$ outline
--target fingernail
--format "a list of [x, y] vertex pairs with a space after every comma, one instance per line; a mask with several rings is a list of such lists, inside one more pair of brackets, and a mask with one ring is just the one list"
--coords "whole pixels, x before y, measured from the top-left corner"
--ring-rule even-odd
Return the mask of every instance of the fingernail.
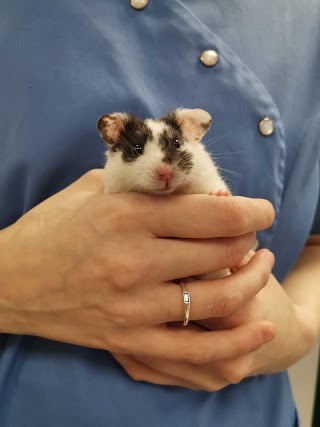
[[269, 251], [269, 255], [271, 259], [272, 267], [272, 269], [275, 263], [275, 256], [273, 252]]
[[275, 257], [273, 252], [272, 252], [268, 249], [262, 249], [261, 251], [263, 252], [263, 256], [264, 256], [270, 259], [271, 262], [271, 259], [274, 264], [275, 260]]
[[273, 340], [275, 336], [275, 331], [272, 329], [264, 329], [263, 332], [263, 337], [264, 343], [267, 343]]

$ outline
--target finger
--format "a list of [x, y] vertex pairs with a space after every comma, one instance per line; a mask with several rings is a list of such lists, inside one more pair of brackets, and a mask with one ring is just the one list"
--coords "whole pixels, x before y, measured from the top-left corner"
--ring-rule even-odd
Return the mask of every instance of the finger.
[[113, 349], [118, 353], [128, 353], [128, 347], [131, 355], [138, 356], [156, 357], [157, 358], [198, 364], [208, 362], [214, 360], [224, 359], [252, 352], [273, 339], [275, 334], [274, 326], [269, 322], [252, 322], [232, 329], [221, 331], [207, 331], [179, 330], [175, 328], [168, 328], [163, 325], [148, 329], [142, 332], [135, 329], [128, 333], [128, 331], [123, 333], [123, 348], [121, 348], [121, 343], [117, 343], [117, 348]]
[[[211, 281], [197, 281], [188, 283], [187, 288], [190, 295], [190, 320], [196, 320], [227, 316], [243, 305], [260, 291], [268, 282], [274, 262], [274, 257], [272, 253], [267, 250], [261, 250], [255, 254], [248, 264], [235, 273], [224, 278]], [[184, 318], [184, 307], [182, 286], [168, 283], [149, 290], [144, 289], [146, 299], [143, 300], [144, 307], [139, 307], [140, 311], [144, 309], [145, 312], [150, 313], [150, 321], [158, 323], [156, 324], [181, 320]]]
[[212, 331], [214, 329], [210, 329], [203, 325], [197, 322], [189, 322], [187, 326], [184, 326], [182, 322], [171, 322], [167, 324], [169, 325], [167, 326], [185, 330], [186, 329], [201, 331], [208, 331], [208, 330]]
[[[192, 389], [210, 391], [208, 392], [216, 391], [223, 388], [229, 384], [226, 380], [221, 377], [215, 370], [212, 365], [209, 368], [208, 364], [200, 364], [196, 366], [189, 363], [183, 362], [168, 361], [163, 359], [144, 357], [136, 357], [135, 359], [143, 363], [154, 371], [158, 371], [169, 378], [176, 377], [176, 381], [186, 381], [187, 387]], [[187, 327], [189, 330], [202, 331], [206, 329], [201, 326], [191, 322]], [[175, 327], [180, 329], [184, 329], [181, 323], [176, 322]], [[226, 359], [230, 361], [235, 359]], [[247, 356], [239, 356], [243, 358]]]
[[254, 250], [250, 250], [244, 257], [239, 264], [236, 265], [231, 268], [231, 271], [234, 272], [235, 272], [247, 264], [252, 258], [255, 254], [255, 252]]
[[243, 379], [251, 375], [252, 375], [252, 371], [254, 358], [254, 352], [248, 354], [229, 359], [221, 360], [215, 362], [215, 367], [217, 372], [221, 377], [225, 379], [230, 383], [234, 384], [238, 383]]
[[186, 381], [182, 378], [178, 378], [173, 375], [167, 374], [164, 372], [158, 371], [146, 364], [134, 358], [134, 356], [115, 353], [112, 353], [113, 357], [118, 361], [132, 379], [136, 381], [144, 381], [155, 384], [162, 385], [179, 386], [188, 388], [195, 389], [192, 383]]
[[274, 209], [269, 201], [261, 199], [255, 199], [240, 197], [212, 197], [208, 195], [175, 195], [177, 196], [157, 197], [150, 197], [150, 203], [144, 203], [142, 213], [147, 229], [156, 236], [163, 237], [202, 238], [210, 238], [236, 236], [268, 228], [272, 224], [274, 217]]
[[[194, 387], [204, 390], [211, 391], [216, 391], [226, 386], [231, 383], [235, 384], [241, 381], [242, 379], [252, 375], [253, 355], [256, 353], [252, 352], [247, 354], [242, 355], [231, 358], [218, 360], [197, 366], [186, 363], [181, 363], [150, 358], [136, 358], [145, 364], [168, 375], [174, 375], [179, 378], [184, 378], [193, 384]], [[201, 325], [191, 322], [188, 326], [189, 329], [201, 331], [206, 329]], [[177, 323], [174, 327], [184, 328], [181, 323]]]
[[255, 233], [249, 233], [242, 236], [225, 238], [211, 239], [169, 239], [156, 239], [155, 251], [160, 255], [153, 258], [155, 265], [151, 267], [154, 274], [154, 278], [162, 282], [172, 280], [178, 278], [198, 275], [220, 270], [238, 264], [250, 248], [255, 237]]
[[187, 384], [189, 388], [211, 392], [219, 390], [230, 384], [229, 382], [224, 379], [216, 372], [212, 363], [200, 364], [196, 366], [189, 363], [169, 361], [153, 358], [139, 358], [138, 356], [137, 360], [153, 370], [160, 372], [170, 378], [176, 377], [176, 381], [183, 381]]

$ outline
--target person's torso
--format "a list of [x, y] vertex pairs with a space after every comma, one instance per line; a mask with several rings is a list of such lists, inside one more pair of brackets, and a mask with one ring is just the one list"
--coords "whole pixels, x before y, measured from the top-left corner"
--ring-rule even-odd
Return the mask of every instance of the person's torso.
[[[145, 117], [155, 117], [178, 107], [207, 109], [213, 117], [213, 127], [203, 140], [217, 160], [233, 194], [269, 199], [276, 208], [277, 218], [273, 227], [258, 234], [260, 246], [272, 249], [278, 258], [274, 273], [281, 281], [297, 258], [311, 227], [319, 190], [319, 118], [317, 104], [320, 89], [316, 76], [320, 72], [316, 52], [320, 34], [313, 33], [320, 7], [304, 11], [302, 4], [272, 1], [266, 10], [263, 4], [250, 7], [249, 1], [227, 2], [150, 0], [146, 9], [138, 11], [130, 7], [129, 1], [108, 0], [68, 1], [2, 0], [4, 12], [1, 17], [0, 142], [0, 229], [12, 223], [35, 205], [72, 182], [89, 169], [103, 166], [105, 147], [96, 130], [96, 121], [101, 115], [117, 111], [127, 111]], [[251, 378], [216, 393], [196, 392], [190, 390], [133, 382], [107, 352], [79, 347], [33, 337], [3, 336], [0, 360], [0, 425], [5, 427], [70, 426], [203, 426], [290, 427], [294, 425], [295, 411], [286, 374]], [[206, 49], [216, 50], [219, 59], [215, 67], [205, 67], [198, 58]], [[274, 124], [274, 132], [269, 136], [262, 135], [258, 130], [259, 121], [268, 116]]]

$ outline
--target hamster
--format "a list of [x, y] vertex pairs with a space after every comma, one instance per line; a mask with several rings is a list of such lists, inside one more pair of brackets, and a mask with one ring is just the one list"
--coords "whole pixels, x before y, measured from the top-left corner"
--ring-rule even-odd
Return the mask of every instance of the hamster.
[[126, 192], [142, 192], [160, 196], [185, 193], [207, 194], [222, 191], [229, 192], [228, 187], [220, 175], [217, 167], [202, 143], [201, 140], [211, 125], [211, 116], [206, 111], [198, 109], [178, 109], [165, 115], [158, 119], [150, 119], [142, 120], [130, 114], [122, 113], [115, 113], [101, 117], [97, 124], [101, 136], [108, 146], [107, 157], [104, 173], [105, 192], [109, 193]]
[[[140, 119], [128, 113], [114, 113], [102, 116], [98, 121], [97, 125], [100, 135], [109, 148], [106, 153], [107, 159], [104, 170], [104, 187], [106, 193], [131, 192], [142, 192], [157, 196], [164, 196], [172, 194], [207, 194], [219, 196], [225, 196], [230, 195], [230, 190], [222, 178], [214, 161], [206, 150], [201, 140], [210, 127], [212, 120], [209, 113], [201, 109], [177, 109], [157, 119]], [[202, 275], [200, 279], [209, 279], [222, 277], [230, 273], [228, 269], [218, 272]]]

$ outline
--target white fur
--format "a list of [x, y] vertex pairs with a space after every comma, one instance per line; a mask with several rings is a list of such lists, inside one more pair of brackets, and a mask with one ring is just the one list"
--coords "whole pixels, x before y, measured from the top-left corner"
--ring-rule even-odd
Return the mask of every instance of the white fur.
[[[107, 152], [107, 162], [105, 166], [104, 175], [105, 193], [130, 192], [142, 192], [162, 196], [172, 194], [180, 194], [184, 193], [195, 194], [208, 194], [212, 191], [217, 192], [220, 190], [230, 190], [220, 175], [217, 167], [201, 142], [195, 142], [199, 135], [192, 126], [191, 135], [184, 135], [190, 140], [181, 146], [181, 150], [188, 150], [192, 155], [192, 159], [193, 167], [189, 173], [182, 171], [173, 164], [174, 176], [170, 181], [171, 190], [161, 191], [165, 186], [165, 182], [159, 178], [156, 171], [157, 167], [161, 165], [164, 154], [159, 145], [159, 136], [163, 131], [167, 125], [161, 122], [150, 119], [145, 121], [152, 131], [153, 138], [145, 143], [144, 153], [132, 162], [123, 162], [121, 152]], [[220, 271], [198, 276], [202, 280], [208, 280], [219, 279], [230, 274], [230, 269], [225, 269]], [[208, 122], [208, 117], [211, 119], [210, 115], [204, 117]]]
[[194, 165], [188, 177], [189, 184], [187, 188], [182, 192], [198, 194], [209, 194], [210, 191], [228, 190], [228, 187], [221, 177], [216, 165], [205, 148], [201, 143], [197, 142], [195, 143], [188, 143], [188, 151], [193, 154], [192, 160]]
[[192, 155], [192, 161], [194, 165], [189, 174], [179, 169], [173, 164], [174, 176], [170, 183], [171, 189], [164, 192], [159, 190], [164, 188], [165, 183], [159, 179], [156, 172], [156, 168], [161, 165], [164, 154], [159, 145], [159, 136], [163, 131], [166, 126], [166, 124], [149, 119], [146, 121], [152, 132], [153, 138], [147, 142], [144, 148], [144, 153], [132, 162], [123, 162], [121, 152], [107, 152], [107, 161], [104, 174], [105, 193], [128, 192], [144, 192], [159, 195], [164, 195], [182, 193], [190, 193], [207, 194], [211, 191], [228, 190], [228, 187], [219, 174], [218, 169], [214, 162], [201, 143], [197, 142], [186, 142], [180, 149], [189, 151]]

